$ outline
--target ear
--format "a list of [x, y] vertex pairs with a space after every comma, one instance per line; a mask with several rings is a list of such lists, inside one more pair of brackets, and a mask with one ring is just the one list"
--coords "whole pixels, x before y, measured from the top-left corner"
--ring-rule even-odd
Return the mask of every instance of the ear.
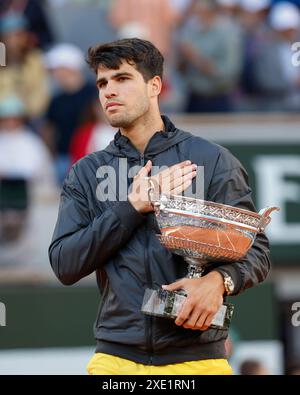
[[162, 87], [162, 81], [160, 77], [158, 76], [154, 76], [149, 82], [150, 97], [157, 97], [161, 93]]

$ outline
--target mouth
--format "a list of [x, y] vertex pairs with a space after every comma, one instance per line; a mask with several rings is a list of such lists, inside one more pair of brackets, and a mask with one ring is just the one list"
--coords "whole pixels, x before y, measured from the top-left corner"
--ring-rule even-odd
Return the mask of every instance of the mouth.
[[108, 103], [105, 107], [106, 110], [113, 109], [114, 109], [119, 106], [121, 106], [121, 104], [117, 102], [110, 102], [112, 103]]

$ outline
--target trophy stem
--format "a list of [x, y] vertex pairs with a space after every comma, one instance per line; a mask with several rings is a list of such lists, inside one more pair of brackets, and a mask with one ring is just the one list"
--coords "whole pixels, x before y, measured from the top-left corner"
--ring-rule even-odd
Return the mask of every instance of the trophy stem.
[[195, 258], [185, 257], [185, 260], [188, 264], [188, 273], [186, 277], [190, 279], [195, 278], [201, 278], [204, 271], [204, 267], [206, 263], [204, 260], [197, 259]]
[[194, 278], [198, 278], [202, 277], [202, 276], [204, 269], [203, 267], [200, 267], [196, 265], [190, 264], [189, 263], [188, 269], [188, 273], [186, 277], [190, 279]]

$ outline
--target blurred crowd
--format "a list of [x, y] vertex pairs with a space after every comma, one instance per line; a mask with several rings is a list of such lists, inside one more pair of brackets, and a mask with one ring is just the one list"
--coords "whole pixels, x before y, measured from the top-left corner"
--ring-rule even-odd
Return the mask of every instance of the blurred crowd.
[[[110, 26], [111, 38], [138, 37], [151, 40], [161, 51], [165, 57], [165, 73], [161, 104], [162, 110], [168, 112], [203, 113], [254, 111], [281, 111], [297, 112], [300, 108], [300, 68], [292, 64], [292, 44], [300, 41], [300, 1], [237, 0], [99, 0], [99, 7], [105, 10], [105, 22]], [[54, 184], [60, 186], [70, 166], [86, 154], [104, 148], [113, 138], [115, 131], [105, 123], [99, 104], [93, 76], [86, 66], [85, 55], [88, 48], [83, 48], [75, 42], [63, 42], [57, 33], [53, 19], [49, 17], [49, 10], [68, 11], [68, 4], [77, 5], [90, 2], [59, 0], [0, 0], [0, 41], [6, 45], [5, 66], [0, 66], [0, 224], [0, 240], [16, 237], [23, 219], [23, 214], [14, 221], [16, 209], [23, 213], [27, 206], [32, 188], [36, 184], [42, 192]], [[104, 41], [100, 34], [89, 38], [91, 44]], [[84, 37], [87, 25], [76, 26]]]

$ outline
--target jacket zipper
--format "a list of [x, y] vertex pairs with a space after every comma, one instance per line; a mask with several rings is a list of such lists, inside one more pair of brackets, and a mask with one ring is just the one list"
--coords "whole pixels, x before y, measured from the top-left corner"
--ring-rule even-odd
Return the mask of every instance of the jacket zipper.
[[[150, 316], [146, 316], [146, 334], [148, 346], [150, 353], [148, 365], [152, 365], [153, 361], [153, 356], [152, 358], [153, 353], [152, 332], [153, 318]], [[145, 246], [146, 246], [144, 255], [145, 267], [146, 276], [147, 284], [148, 288], [152, 288], [152, 278], [150, 268], [148, 264], [147, 247], [148, 240], [147, 238], [147, 234], [145, 234]], [[145, 166], [145, 159], [144, 154], [140, 154], [140, 162], [141, 166]]]
[[146, 166], [145, 165], [145, 159], [144, 154], [141, 154], [140, 157], [140, 162], [142, 167]]

